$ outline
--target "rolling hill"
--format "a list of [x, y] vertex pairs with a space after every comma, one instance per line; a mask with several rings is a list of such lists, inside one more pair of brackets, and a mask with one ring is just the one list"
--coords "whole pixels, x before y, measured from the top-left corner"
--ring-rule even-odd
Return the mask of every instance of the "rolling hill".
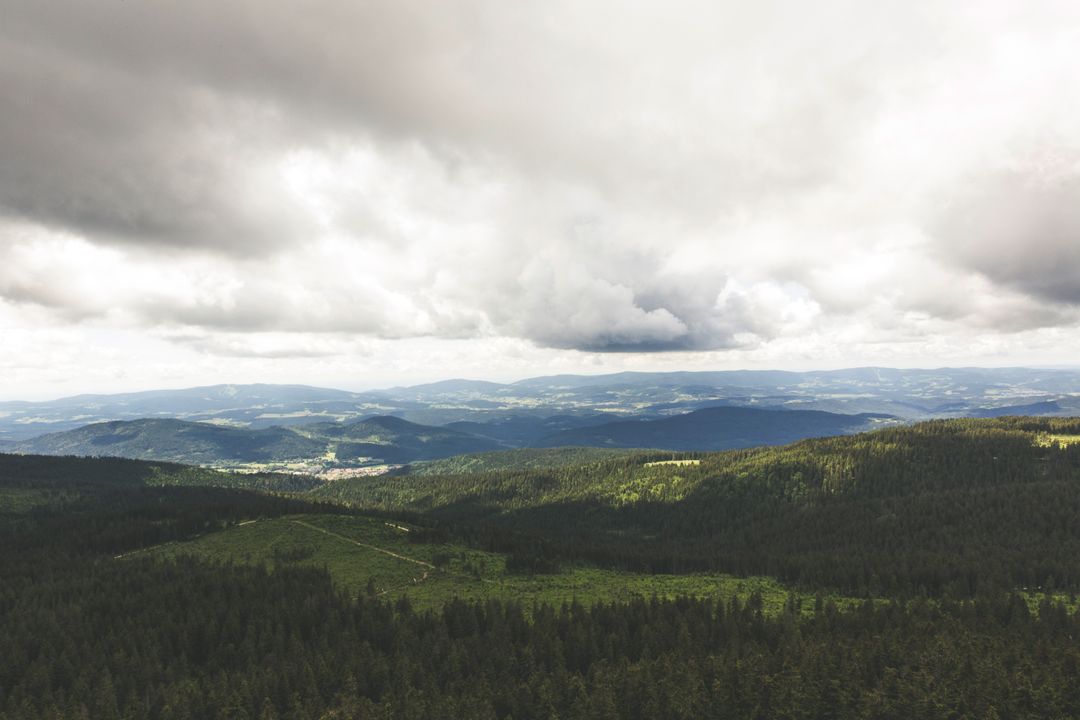
[[9, 445], [6, 450], [19, 453], [49, 455], [106, 456], [212, 465], [279, 462], [294, 460], [319, 461], [334, 453], [338, 461], [358, 461], [364, 459], [375, 462], [402, 463], [494, 449], [500, 446], [494, 441], [453, 430], [419, 425], [391, 417], [376, 417], [367, 420], [345, 424], [325, 423], [298, 428], [276, 427], [257, 429], [238, 428], [170, 419], [147, 419], [98, 423]]
[[102, 395], [81, 395], [41, 402], [0, 402], [0, 439], [19, 441], [38, 436], [44, 433], [70, 430], [90, 424], [115, 420], [162, 419], [178, 419], [196, 422], [214, 422], [241, 427], [262, 428], [341, 420], [406, 409], [407, 403], [389, 403], [389, 399], [376, 393], [358, 393], [300, 385], [247, 384], [224, 384], [211, 386]]
[[[1, 599], [13, 611], [0, 613], [0, 672], [5, 680], [2, 717], [558, 717], [1072, 718], [1080, 709], [1076, 685], [1080, 615], [1068, 593], [1077, 585], [1077, 454], [1068, 448], [1080, 425], [1011, 420], [1006, 422], [946, 423], [701, 458], [701, 466], [649, 465], [624, 457], [567, 470], [410, 479], [452, 491], [438, 508], [446, 518], [479, 501], [497, 509], [482, 523], [449, 524], [431, 511], [414, 522], [313, 501], [315, 496], [285, 496], [203, 486], [220, 473], [133, 460], [0, 456]], [[671, 571], [678, 562], [694, 568], [695, 554], [716, 564], [740, 561], [795, 580]], [[827, 591], [845, 582], [861, 588], [864, 600]], [[668, 564], [662, 573], [626, 571], [634, 563]]]
[[1065, 416], [1080, 413], [1080, 371], [1018, 368], [949, 368], [925, 369], [855, 368], [812, 372], [740, 371], [643, 373], [631, 372], [600, 375], [565, 375], [531, 378], [508, 384], [473, 380], [450, 380], [414, 386], [355, 392], [298, 385], [226, 385], [106, 395], [83, 395], [41, 402], [0, 401], [0, 441], [22, 441], [45, 433], [67, 430], [98, 422], [150, 418], [168, 418], [254, 428], [354, 421], [377, 415], [392, 415], [420, 424], [452, 427], [518, 447], [533, 445], [545, 435], [583, 425], [619, 420], [656, 419], [713, 406], [822, 411], [846, 414], [874, 413], [891, 415], [912, 421], [941, 417], [991, 416], [1014, 414]]
[[398, 474], [421, 475], [446, 475], [532, 469], [545, 469], [578, 466], [641, 453], [637, 450], [566, 446], [555, 448], [523, 448], [454, 456], [411, 465], [397, 471]]
[[411, 513], [414, 518], [484, 527], [496, 543], [501, 529], [532, 533], [544, 540], [532, 551], [544, 559], [584, 560], [645, 572], [721, 572], [771, 575], [800, 586], [829, 587], [855, 594], [958, 595], [1032, 587], [1080, 588], [1080, 419], [1016, 418], [936, 421], [855, 435], [807, 440], [783, 447], [766, 447], [694, 456], [689, 463], [655, 463], [655, 452], [598, 458], [577, 465], [506, 469], [491, 461], [477, 463], [482, 472], [468, 472], [468, 463], [442, 463], [454, 474], [367, 478], [324, 485], [313, 492], [384, 512]]
[[545, 447], [578, 446], [621, 448], [650, 448], [693, 451], [710, 451], [789, 443], [800, 439], [858, 432], [897, 421], [894, 417], [874, 414], [845, 415], [819, 411], [798, 411], [770, 410], [740, 407], [714, 407], [657, 420], [622, 421], [560, 431], [544, 437], [538, 444]]
[[325, 443], [301, 436], [289, 429], [281, 427], [251, 430], [170, 419], [142, 419], [131, 421], [118, 421], [93, 424], [73, 430], [48, 434], [32, 440], [15, 444], [13, 448], [16, 452], [46, 455], [104, 456], [203, 464], [238, 462], [264, 462], [320, 456], [327, 450]]
[[[224, 466], [307, 461], [329, 467], [362, 463], [405, 464], [504, 449], [522, 445], [543, 447], [578, 446], [706, 451], [784, 443], [804, 438], [857, 432], [895, 419], [874, 415], [845, 415], [812, 411], [763, 410], [734, 407], [715, 407], [661, 419], [597, 424], [600, 418], [593, 416], [580, 420], [560, 416], [551, 421], [522, 421], [497, 426], [510, 432], [481, 435], [485, 425], [462, 423], [454, 427], [425, 426], [392, 416], [379, 416], [346, 423], [314, 423], [294, 427], [242, 428], [172, 419], [145, 419], [99, 423], [7, 445], [5, 451], [49, 455], [109, 456]], [[541, 431], [566, 427], [539, 438]], [[468, 433], [462, 427], [477, 429]]]
[[492, 450], [502, 447], [497, 441], [449, 428], [420, 425], [392, 416], [380, 416], [356, 422], [340, 424], [332, 423], [318, 424], [296, 429], [297, 433], [323, 442], [334, 451], [338, 460], [354, 460], [364, 457], [375, 457], [389, 463], [403, 463]]

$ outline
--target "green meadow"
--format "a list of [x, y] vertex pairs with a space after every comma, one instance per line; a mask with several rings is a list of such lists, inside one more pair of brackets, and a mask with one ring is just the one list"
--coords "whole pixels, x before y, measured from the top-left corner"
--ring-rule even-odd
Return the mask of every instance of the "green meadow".
[[[271, 568], [300, 564], [326, 568], [340, 588], [352, 595], [374, 595], [394, 600], [405, 596], [416, 609], [436, 609], [453, 598], [472, 600], [497, 599], [542, 604], [622, 602], [637, 597], [711, 597], [746, 601], [757, 592], [767, 613], [778, 613], [793, 594], [807, 613], [813, 610], [814, 595], [799, 593], [766, 576], [742, 578], [721, 574], [650, 575], [584, 566], [569, 567], [556, 574], [523, 575], [507, 573], [505, 556], [457, 545], [409, 542], [410, 525], [362, 516], [308, 514], [246, 522], [184, 542], [169, 543], [133, 553], [163, 558], [188, 555], [223, 563], [261, 564]], [[830, 597], [840, 606], [857, 603], [856, 598]]]

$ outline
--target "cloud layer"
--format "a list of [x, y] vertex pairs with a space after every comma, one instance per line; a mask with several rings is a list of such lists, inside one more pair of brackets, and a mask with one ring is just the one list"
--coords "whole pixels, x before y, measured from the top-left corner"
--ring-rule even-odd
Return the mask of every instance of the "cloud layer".
[[357, 342], [480, 339], [582, 354], [677, 352], [684, 363], [707, 357], [776, 364], [779, 352], [826, 361], [838, 342], [852, 361], [932, 352], [941, 346], [1016, 348], [1028, 334], [1075, 329], [1080, 301], [1080, 165], [1080, 14], [1072, 3], [821, 3], [570, 3], [297, 1], [152, 3], [0, 0], [0, 97], [0, 292], [9, 333], [37, 328], [105, 328], [230, 358], [321, 357], [354, 352]]

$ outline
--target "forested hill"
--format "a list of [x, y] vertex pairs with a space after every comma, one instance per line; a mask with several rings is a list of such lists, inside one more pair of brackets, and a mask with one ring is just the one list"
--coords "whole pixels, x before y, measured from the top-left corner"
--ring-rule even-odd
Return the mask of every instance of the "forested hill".
[[222, 462], [267, 461], [323, 455], [326, 444], [299, 435], [290, 429], [279, 427], [254, 430], [169, 419], [142, 419], [91, 424], [78, 429], [45, 435], [13, 446], [17, 452], [50, 455], [106, 456], [202, 464]]
[[[642, 450], [566, 446], [553, 448], [526, 448], [460, 455], [415, 464], [396, 470], [397, 474], [434, 475], [451, 475], [455, 474], [574, 467], [609, 459], [641, 456]], [[671, 453], [664, 453], [657, 457], [670, 457]]]
[[[208, 465], [227, 466], [297, 462], [330, 466], [361, 463], [405, 464], [514, 447], [522, 442], [543, 447], [586, 446], [610, 449], [649, 448], [704, 451], [784, 443], [803, 438], [856, 432], [896, 420], [882, 415], [847, 415], [814, 411], [761, 410], [752, 408], [714, 407], [657, 420], [598, 423], [594, 418], [493, 424], [463, 423], [451, 428], [423, 425], [392, 416], [377, 416], [351, 422], [328, 422], [286, 427], [249, 428], [163, 418], [98, 423], [0, 446], [3, 451], [51, 455], [107, 456]], [[530, 454], [524, 451], [503, 465], [509, 467], [528, 467]], [[516, 436], [529, 427], [536, 437]], [[564, 428], [551, 434], [551, 427]]]
[[[1077, 604], [1049, 587], [1077, 591], [1080, 538], [1080, 421], [1005, 420], [937, 423], [765, 449], [673, 458], [672, 453], [580, 454], [580, 465], [540, 468], [561, 458], [537, 453], [534, 469], [462, 475], [392, 477], [330, 484], [312, 494], [286, 496], [206, 486], [249, 478], [158, 462], [0, 455], [0, 720], [59, 718], [175, 720], [182, 718], [629, 718], [1071, 718], [1080, 716]], [[788, 576], [819, 595], [804, 600], [795, 592], [771, 612], [760, 595], [633, 596], [617, 602], [528, 603], [515, 598], [449, 599], [434, 610], [416, 611], [407, 599], [376, 591], [347, 592], [310, 553], [328, 551], [349, 567], [401, 562], [412, 587], [454, 554], [485, 555], [456, 541], [506, 549], [505, 571], [531, 584], [556, 586], [588, 562], [669, 572], [717, 566]], [[363, 523], [354, 509], [314, 501], [331, 488], [373, 507], [410, 508], [425, 524]], [[408, 545], [397, 556], [326, 527], [376, 528]], [[841, 585], [873, 595], [860, 604], [834, 602], [826, 593]], [[497, 578], [474, 582], [486, 591], [502, 588]], [[198, 555], [208, 545], [225, 554]]]
[[324, 442], [334, 453], [338, 460], [352, 460], [363, 457], [374, 457], [389, 463], [403, 463], [492, 450], [501, 446], [497, 441], [450, 428], [421, 425], [391, 416], [378, 416], [364, 420], [350, 423], [324, 423], [296, 429], [299, 434]]
[[969, 595], [986, 589], [1049, 585], [1080, 589], [1080, 444], [1080, 419], [1002, 418], [998, 419], [937, 421], [852, 436], [810, 440], [791, 445], [694, 456], [700, 464], [656, 464], [656, 453], [601, 459], [579, 466], [436, 476], [384, 477], [336, 483], [314, 491], [371, 508], [412, 512], [449, 521], [531, 530], [544, 540], [542, 552], [569, 558], [577, 557], [645, 571], [716, 570], [741, 574], [765, 573], [808, 586], [829, 586], [855, 592], [948, 593]]
[[646, 420], [628, 420], [587, 427], [570, 428], [544, 437], [539, 444], [546, 447], [579, 446], [626, 448], [657, 448], [675, 450], [711, 451], [790, 443], [801, 439], [851, 433], [869, 430], [883, 423], [897, 422], [891, 415], [861, 414], [849, 415], [818, 411], [791, 411], [738, 407], [711, 407], [662, 419]]
[[394, 417], [376, 417], [350, 423], [322, 423], [299, 427], [240, 428], [171, 419], [147, 419], [98, 423], [73, 430], [50, 434], [11, 445], [5, 451], [51, 455], [109, 456], [210, 465], [279, 462], [289, 460], [320, 460], [328, 456], [350, 461], [365, 458], [390, 463], [402, 463], [494, 449], [499, 446], [496, 441], [455, 430], [414, 424]]

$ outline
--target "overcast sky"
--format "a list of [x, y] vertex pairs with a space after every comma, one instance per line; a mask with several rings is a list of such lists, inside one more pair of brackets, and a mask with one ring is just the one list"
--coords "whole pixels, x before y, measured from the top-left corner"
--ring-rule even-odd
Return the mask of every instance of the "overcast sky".
[[1080, 351], [1080, 8], [1069, 2], [709, 2], [201, 0], [0, 0], [0, 400], [227, 382], [293, 382], [360, 388], [461, 376], [506, 380], [538, 374], [636, 369], [825, 368], [864, 365], [1074, 365]]

